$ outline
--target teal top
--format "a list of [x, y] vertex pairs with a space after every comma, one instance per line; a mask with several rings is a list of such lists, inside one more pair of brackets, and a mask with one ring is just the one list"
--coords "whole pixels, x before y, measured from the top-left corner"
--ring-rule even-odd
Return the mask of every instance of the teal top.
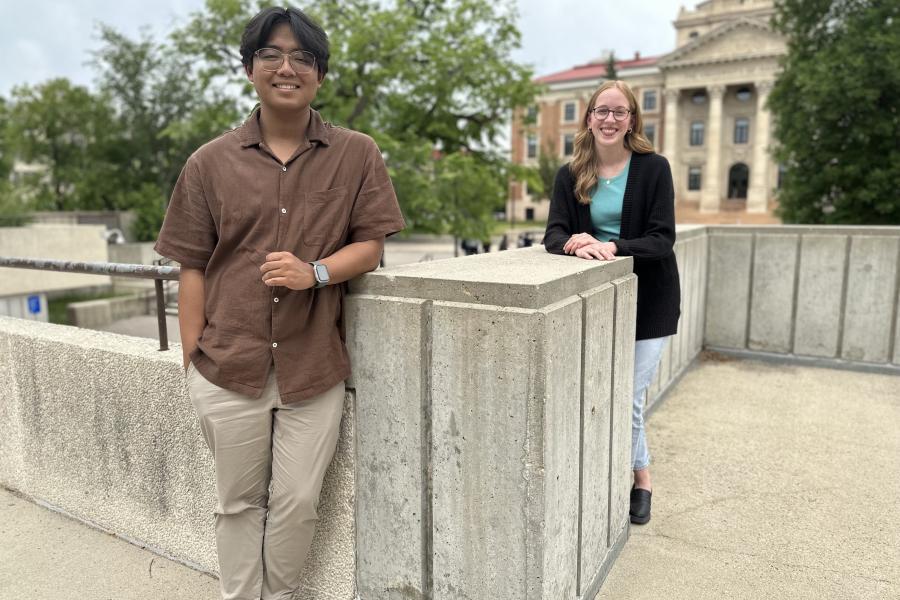
[[599, 178], [595, 191], [591, 199], [590, 210], [594, 237], [605, 242], [619, 238], [623, 201], [630, 164], [630, 160], [619, 174], [611, 178]]

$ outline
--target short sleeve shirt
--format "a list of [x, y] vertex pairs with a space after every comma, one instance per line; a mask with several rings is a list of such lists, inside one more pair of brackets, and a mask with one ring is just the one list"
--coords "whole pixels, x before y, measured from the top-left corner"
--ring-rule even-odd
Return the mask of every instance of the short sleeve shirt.
[[299, 402], [324, 392], [349, 376], [350, 364], [343, 338], [342, 313], [343, 284], [298, 291], [283, 287], [268, 287], [263, 283], [259, 269], [269, 252], [286, 251], [307, 262], [328, 257], [347, 244], [389, 236], [405, 227], [385, 162], [373, 140], [363, 134], [324, 123], [316, 111], [311, 110], [306, 140], [286, 163], [279, 161], [262, 140], [258, 109], [243, 125], [204, 145], [189, 158], [176, 184], [155, 249], [186, 267], [205, 271], [205, 327], [191, 359], [198, 372], [217, 386], [259, 398], [273, 364], [283, 403]]

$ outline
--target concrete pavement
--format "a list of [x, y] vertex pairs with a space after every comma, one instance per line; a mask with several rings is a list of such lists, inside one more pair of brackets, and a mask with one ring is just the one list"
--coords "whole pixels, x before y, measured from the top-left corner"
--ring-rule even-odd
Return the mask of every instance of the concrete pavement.
[[712, 361], [708, 360], [687, 373], [648, 421], [648, 441], [653, 457], [653, 517], [646, 526], [632, 526], [630, 538], [601, 590], [598, 600], [752, 600], [900, 600], [900, 377], [748, 361]]
[[218, 597], [218, 581], [213, 577], [162, 557], [122, 539], [102, 532], [31, 502], [0, 487], [0, 600], [213, 600]]

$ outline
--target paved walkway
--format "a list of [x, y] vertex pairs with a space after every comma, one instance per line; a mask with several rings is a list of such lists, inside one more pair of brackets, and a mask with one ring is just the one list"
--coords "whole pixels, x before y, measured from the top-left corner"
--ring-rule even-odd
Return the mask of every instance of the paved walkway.
[[[649, 421], [648, 432], [654, 459], [654, 516], [648, 525], [632, 527], [631, 537], [607, 579], [597, 600], [855, 600], [900, 600], [900, 377], [742, 361], [706, 361], [688, 373]], [[0, 489], [0, 600], [214, 600], [218, 593], [215, 579], [40, 507]]]
[[688, 373], [648, 421], [648, 439], [653, 457], [653, 519], [645, 526], [632, 526], [630, 538], [603, 586], [597, 600], [789, 600], [900, 600], [900, 377], [746, 361], [706, 362]]

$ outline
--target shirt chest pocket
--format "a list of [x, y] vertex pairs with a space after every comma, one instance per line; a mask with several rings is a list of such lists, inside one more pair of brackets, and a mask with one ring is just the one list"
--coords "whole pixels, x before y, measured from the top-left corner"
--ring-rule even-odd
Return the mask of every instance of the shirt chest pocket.
[[337, 244], [342, 241], [347, 229], [350, 205], [346, 185], [326, 190], [306, 193], [304, 200], [304, 210], [302, 230], [303, 245], [321, 247]]

